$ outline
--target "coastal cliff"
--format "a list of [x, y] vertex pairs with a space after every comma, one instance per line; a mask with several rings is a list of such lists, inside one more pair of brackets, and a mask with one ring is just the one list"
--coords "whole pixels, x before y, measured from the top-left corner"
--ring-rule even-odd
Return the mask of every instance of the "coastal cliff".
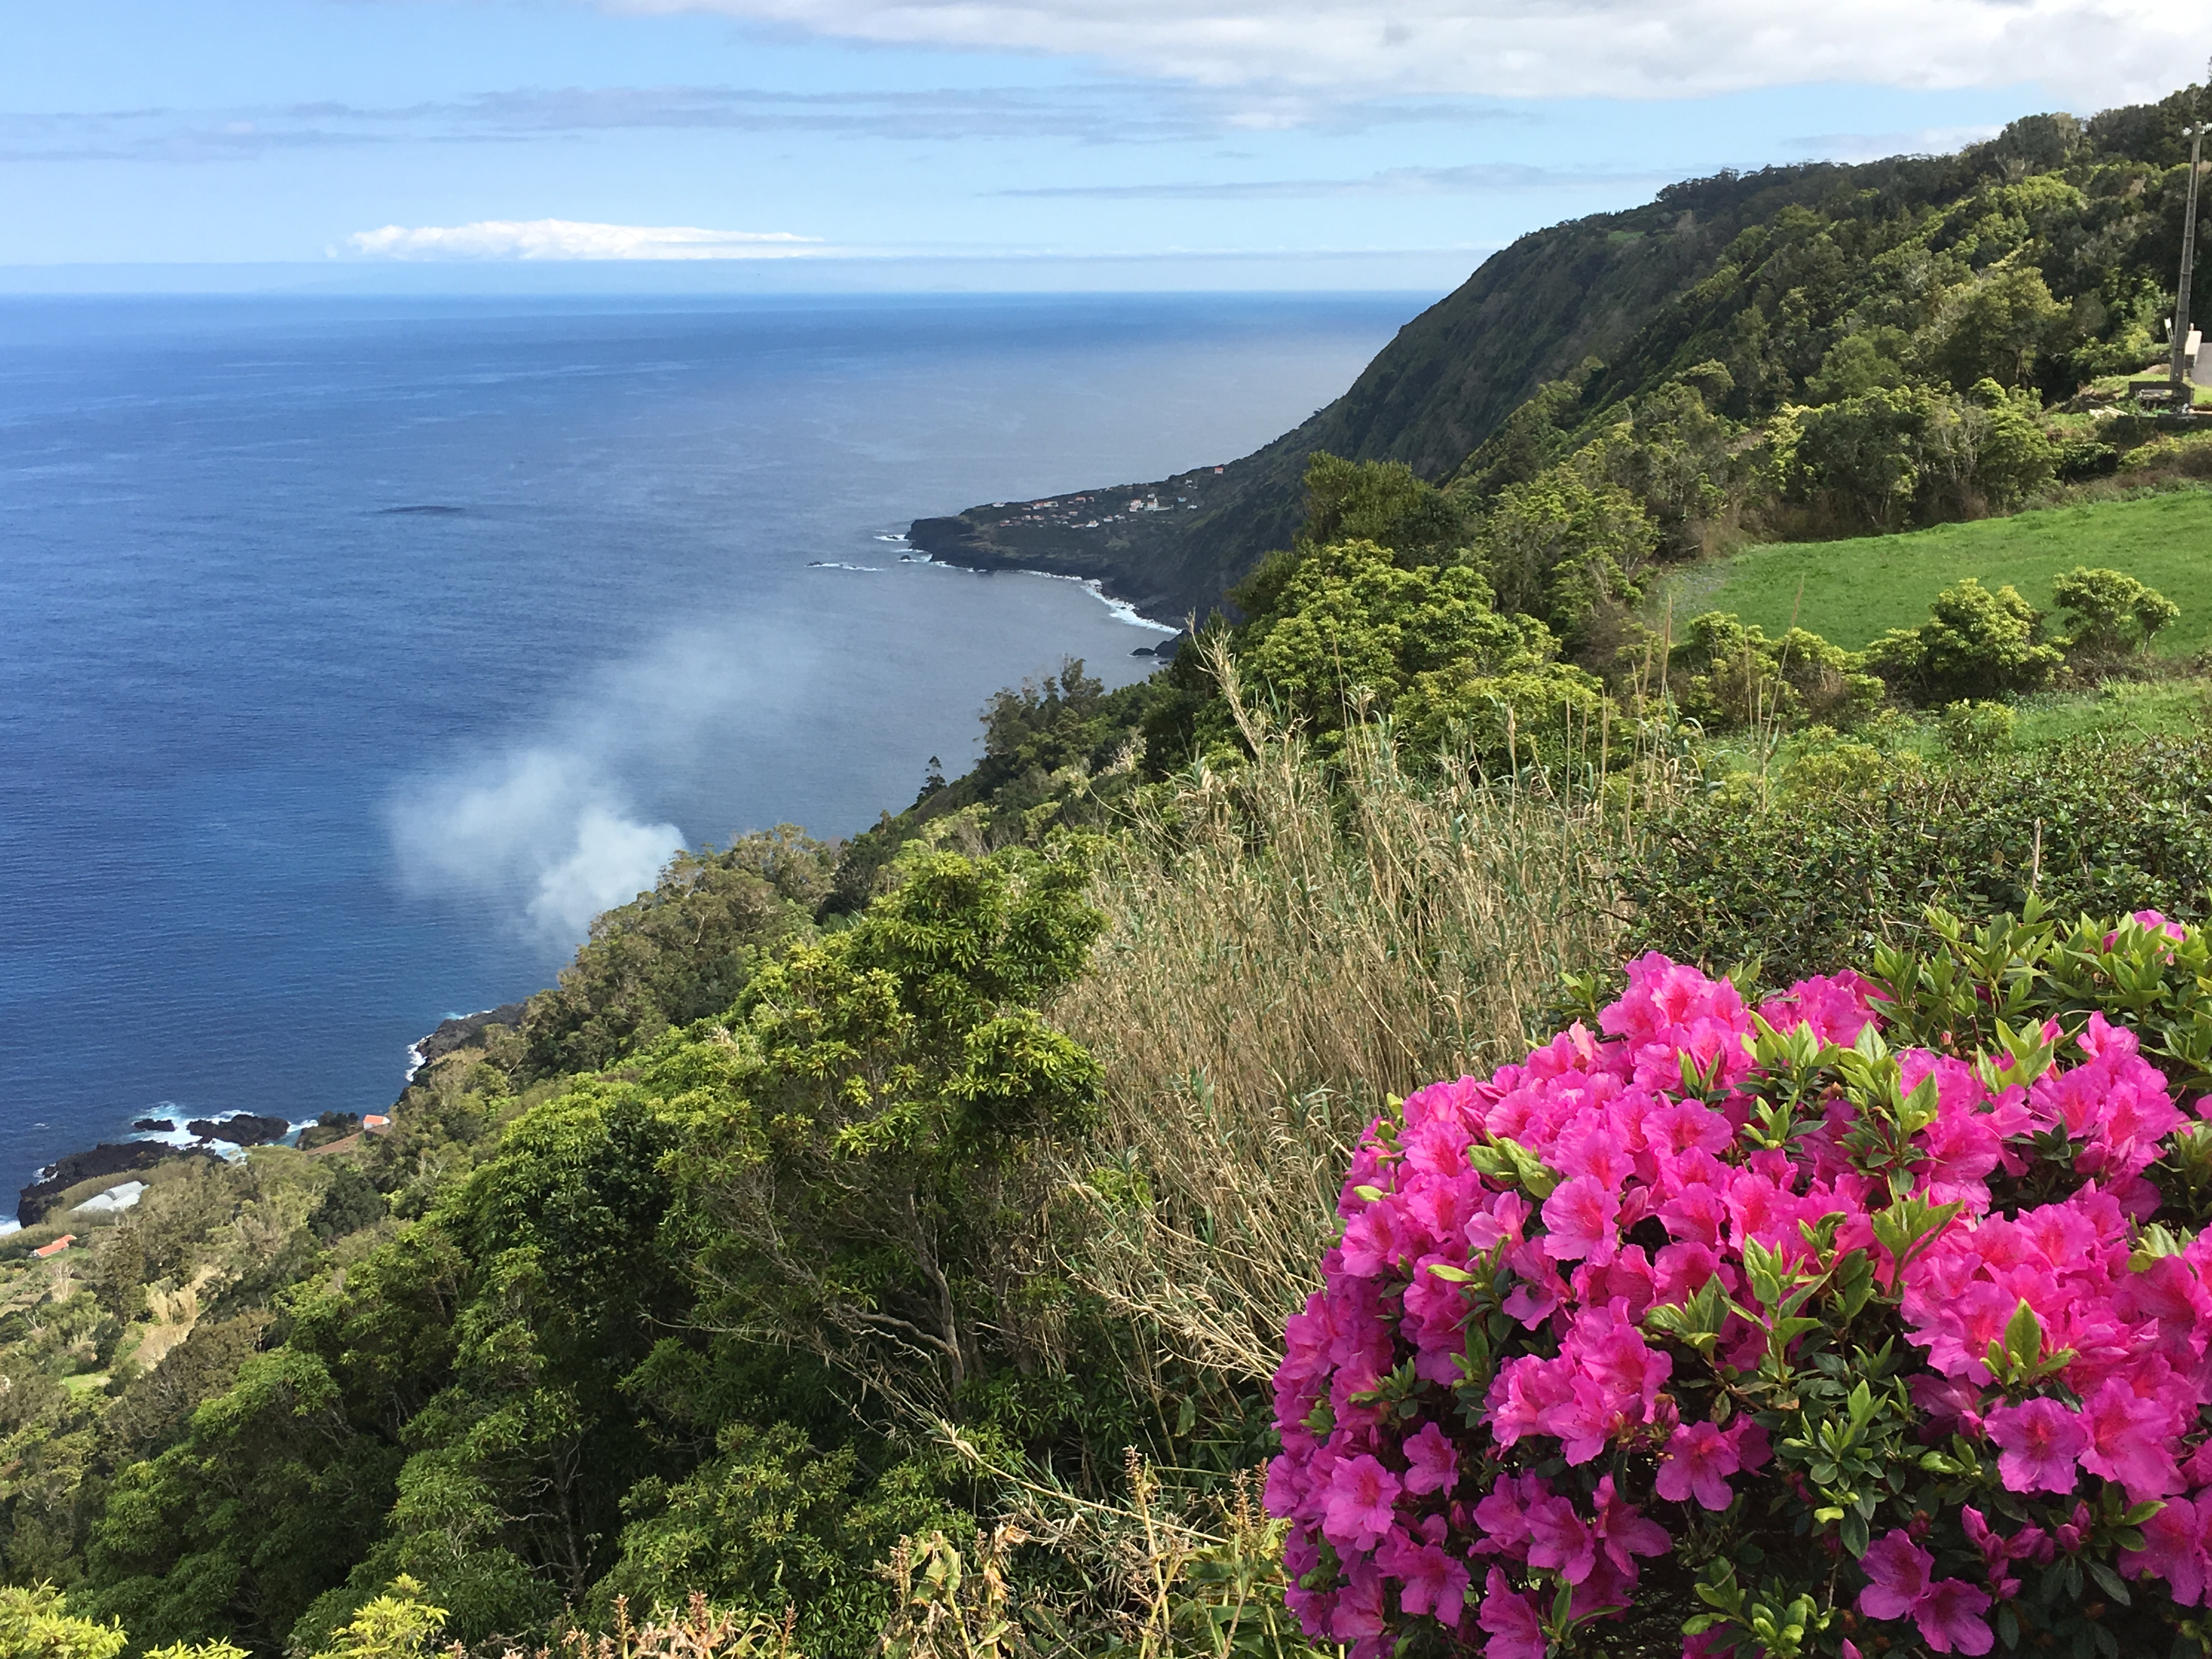
[[1445, 478], [1541, 384], [1569, 376], [1591, 357], [1604, 364], [1583, 384], [1582, 403], [1594, 410], [1703, 356], [1727, 355], [1708, 318], [1697, 293], [1742, 233], [1788, 209], [1849, 190], [1925, 190], [1952, 158], [1917, 158], [1850, 167], [1820, 163], [1716, 177], [1668, 186], [1648, 205], [1567, 222], [1528, 234], [1486, 260], [1462, 286], [1407, 324], [1341, 397], [1264, 447], [1243, 458], [1144, 483], [1079, 488], [1026, 501], [988, 503], [913, 522], [908, 540], [933, 558], [976, 569], [1025, 568], [1098, 580], [1108, 593], [1165, 623], [1205, 614], [1271, 550], [1287, 546], [1304, 512], [1301, 483], [1308, 457], [1321, 450], [1352, 460], [1402, 462], [1431, 483]]

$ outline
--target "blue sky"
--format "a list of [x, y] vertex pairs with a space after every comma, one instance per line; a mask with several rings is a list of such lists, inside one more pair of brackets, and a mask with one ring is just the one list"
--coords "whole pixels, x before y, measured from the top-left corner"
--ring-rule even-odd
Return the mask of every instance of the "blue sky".
[[2212, 36], [2196, 0], [1854, 0], [1791, 9], [1734, 0], [0, 0], [0, 265], [20, 267], [326, 265], [352, 281], [578, 270], [772, 286], [1441, 287], [1527, 228], [1644, 199], [1660, 182], [1723, 167], [1954, 147], [2022, 112], [2154, 97], [2196, 73]]

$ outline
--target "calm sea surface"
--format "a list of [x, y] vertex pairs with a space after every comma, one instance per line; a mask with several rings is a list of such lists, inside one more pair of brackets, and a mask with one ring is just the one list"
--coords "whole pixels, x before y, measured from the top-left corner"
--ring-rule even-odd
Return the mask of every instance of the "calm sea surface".
[[549, 981], [595, 910], [634, 894], [672, 849], [788, 820], [834, 836], [910, 801], [933, 754], [953, 773], [974, 756], [982, 699], [1076, 654], [1116, 684], [1152, 665], [1130, 652], [1158, 638], [1072, 582], [901, 562], [907, 520], [981, 501], [1149, 477], [1249, 451], [1337, 394], [1424, 296], [707, 301], [0, 299], [0, 1198], [52, 1156], [127, 1132], [134, 1116], [378, 1109], [401, 1085], [406, 1045], [441, 1018], [518, 997]]

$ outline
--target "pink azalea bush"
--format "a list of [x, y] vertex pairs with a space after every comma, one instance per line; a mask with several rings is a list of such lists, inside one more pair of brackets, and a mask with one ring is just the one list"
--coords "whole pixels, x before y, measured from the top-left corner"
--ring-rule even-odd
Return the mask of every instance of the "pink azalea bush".
[[1368, 1129], [1340, 1193], [1343, 1233], [1285, 1337], [1267, 1504], [1288, 1521], [1289, 1601], [1308, 1634], [1377, 1659], [1412, 1635], [1509, 1659], [1594, 1650], [1645, 1653], [1655, 1607], [1684, 1655], [2053, 1652], [2165, 1652], [2212, 1592], [2212, 1236], [2196, 1236], [2212, 1206], [2212, 970], [2203, 935], [2154, 913], [2063, 930], [2033, 912], [1975, 933], [1933, 912], [1927, 952], [1878, 951], [1869, 969], [1806, 981], [1754, 1008], [1732, 983], [1651, 954], [1629, 965], [1626, 991], [1513, 1066], [1421, 1090]]

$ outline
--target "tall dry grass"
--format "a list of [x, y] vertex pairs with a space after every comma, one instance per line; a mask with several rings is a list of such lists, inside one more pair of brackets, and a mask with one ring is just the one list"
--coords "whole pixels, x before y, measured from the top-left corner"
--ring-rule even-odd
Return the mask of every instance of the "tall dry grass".
[[1493, 784], [1458, 768], [1418, 777], [1401, 763], [1384, 726], [1357, 725], [1325, 769], [1297, 732], [1273, 727], [1239, 699], [1231, 664], [1218, 665], [1254, 757], [1231, 772], [1199, 769], [1167, 798], [1142, 807], [1097, 875], [1093, 897], [1109, 919], [1091, 973], [1058, 1002], [1055, 1020], [1098, 1056], [1106, 1074], [1106, 1122], [1066, 1176], [1090, 1201], [1096, 1218], [1069, 1267], [1079, 1279], [1184, 1358], [1237, 1380], [1265, 1378], [1279, 1363], [1283, 1322], [1318, 1281], [1315, 1266], [1335, 1232], [1334, 1200], [1353, 1139], [1389, 1096], [1515, 1058], [1557, 1000], [1563, 975], [1614, 960], [1621, 929], [1612, 873], [1629, 834], [1626, 790], [1576, 800], [1542, 785]]

